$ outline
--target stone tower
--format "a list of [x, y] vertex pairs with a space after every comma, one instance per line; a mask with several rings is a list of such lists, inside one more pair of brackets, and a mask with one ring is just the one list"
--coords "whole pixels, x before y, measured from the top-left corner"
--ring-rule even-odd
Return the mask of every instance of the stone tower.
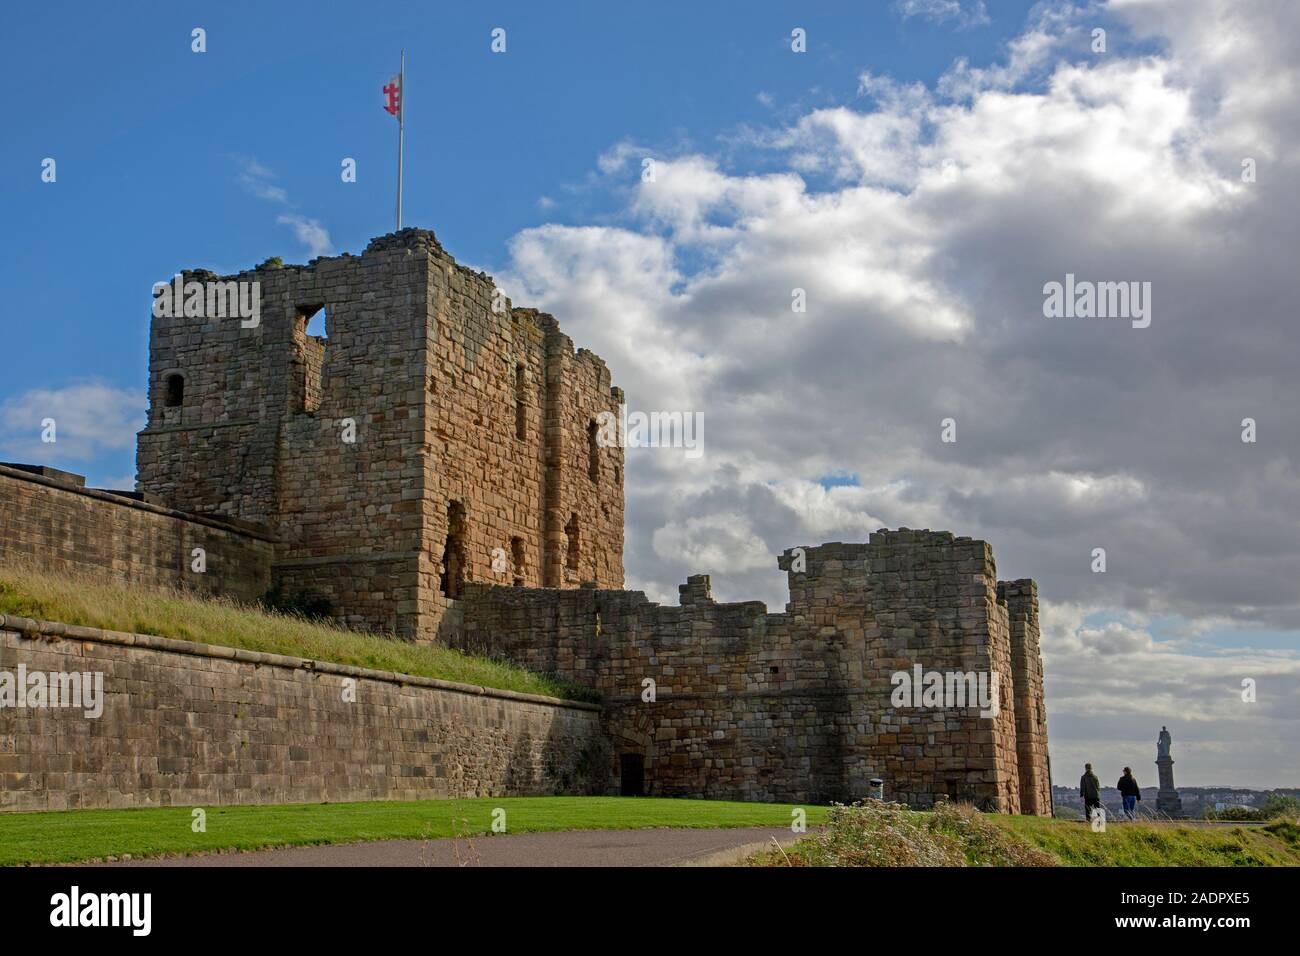
[[[444, 614], [469, 582], [568, 589], [589, 582], [608, 589], [623, 586], [623, 453], [595, 441], [597, 415], [617, 411], [624, 398], [600, 357], [575, 347], [550, 315], [511, 306], [488, 275], [459, 266], [428, 230], [408, 229], [373, 240], [362, 255], [319, 258], [304, 266], [267, 266], [223, 278], [202, 270], [181, 273], [184, 284], [255, 283], [261, 314], [256, 326], [197, 307], [151, 321], [148, 419], [137, 443], [137, 490], [174, 509], [262, 525], [276, 541], [271, 576], [282, 592], [328, 600], [341, 624], [426, 640], [436, 636]], [[308, 322], [324, 311], [325, 336], [308, 335]]]

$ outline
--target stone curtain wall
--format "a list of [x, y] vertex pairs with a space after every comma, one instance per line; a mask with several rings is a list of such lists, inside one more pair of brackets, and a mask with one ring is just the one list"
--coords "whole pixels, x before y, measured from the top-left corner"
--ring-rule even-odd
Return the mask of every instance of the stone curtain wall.
[[[260, 282], [261, 322], [247, 329], [235, 318], [160, 317], [151, 322], [149, 422], [138, 438], [139, 487], [178, 509], [266, 522], [277, 542], [273, 577], [291, 595], [303, 592], [329, 600], [340, 623], [421, 640], [434, 639], [450, 600], [443, 587], [452, 501], [464, 512], [458, 528], [455, 577], [470, 582], [574, 587], [585, 581], [621, 587], [623, 538], [622, 449], [602, 449], [598, 482], [588, 478], [586, 428], [600, 411], [616, 411], [622, 396], [599, 357], [574, 348], [551, 316], [511, 306], [488, 276], [458, 265], [428, 230], [409, 229], [373, 240], [362, 256], [320, 257], [307, 266], [258, 269], [223, 278], [201, 270], [183, 273], [185, 281]], [[568, 569], [566, 528], [575, 514], [579, 531], [578, 567]], [[178, 374], [185, 382], [183, 405], [167, 406], [167, 379]], [[327, 335], [321, 340], [305, 334], [308, 318], [324, 307]], [[355, 421], [355, 444], [342, 441], [343, 418]], [[516, 434], [522, 398], [524, 435]]]
[[[594, 686], [604, 694], [608, 728], [615, 744], [608, 770], [617, 789], [622, 753], [643, 757], [647, 792], [660, 795], [808, 802], [856, 799], [868, 794], [871, 777], [884, 778], [886, 797], [923, 807], [945, 796], [1008, 812], [1022, 812], [1020, 753], [1035, 751], [1017, 740], [1016, 707], [1023, 696], [1042, 710], [1041, 686], [1021, 694], [1013, 664], [1013, 638], [1036, 661], [1038, 650], [1010, 629], [989, 545], [979, 540], [905, 530], [873, 533], [870, 544], [830, 544], [804, 549], [805, 571], [793, 571], [794, 551], [780, 559], [790, 578], [791, 600], [784, 614], [769, 614], [762, 603], [717, 604], [710, 597], [707, 576], [694, 577], [681, 589], [681, 607], [660, 607], [638, 592], [585, 589], [573, 591], [473, 587], [463, 604], [463, 629], [454, 640], [468, 651], [508, 659], [532, 669]], [[1001, 711], [995, 718], [978, 717], [978, 709], [893, 708], [891, 675], [919, 664], [926, 670], [998, 673]], [[656, 701], [643, 701], [645, 678], [655, 681]], [[1030, 613], [1017, 598], [1017, 613]], [[1045, 724], [1038, 739], [1046, 747]]]
[[[0, 567], [9, 562], [47, 571], [89, 573], [135, 587], [189, 588], [248, 601], [264, 596], [270, 585], [272, 545], [264, 533], [211, 519], [185, 514], [121, 494], [83, 488], [80, 476], [44, 469], [36, 473], [0, 465]], [[191, 571], [191, 552], [201, 546], [206, 554], [206, 572]]]
[[[844, 760], [842, 737], [853, 697], [862, 693], [847, 686], [858, 650], [792, 631], [784, 615], [768, 615], [761, 603], [729, 605], [712, 604], [701, 577], [680, 608], [649, 603], [641, 592], [483, 588], [466, 600], [462, 646], [469, 651], [508, 658], [528, 667], [596, 686], [605, 699], [607, 727], [616, 747], [607, 769], [613, 792], [620, 792], [620, 753], [640, 754], [645, 760], [647, 792], [653, 795], [765, 801], [780, 800], [824, 802], [866, 792], [854, 783], [854, 767]], [[656, 702], [643, 702], [645, 677], [655, 680]]]
[[[102, 671], [106, 701], [101, 718], [89, 720], [80, 709], [0, 710], [0, 811], [179, 805], [183, 806], [513, 795], [585, 794], [604, 787], [608, 748], [595, 706], [408, 676], [165, 639], [46, 624], [0, 616], [0, 671]], [[343, 700], [346, 678], [356, 680], [355, 703]]]

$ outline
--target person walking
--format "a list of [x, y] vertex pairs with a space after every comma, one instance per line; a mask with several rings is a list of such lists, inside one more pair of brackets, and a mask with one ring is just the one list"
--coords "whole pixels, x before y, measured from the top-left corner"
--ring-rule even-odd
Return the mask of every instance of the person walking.
[[1091, 821], [1093, 809], [1101, 809], [1100, 790], [1099, 778], [1094, 774], [1090, 763], [1085, 763], [1085, 771], [1080, 780], [1079, 790], [1084, 803], [1085, 819]]
[[1129, 767], [1125, 767], [1122, 776], [1117, 783], [1117, 787], [1122, 797], [1124, 814], [1130, 820], [1136, 820], [1136, 805], [1141, 799], [1140, 788]]

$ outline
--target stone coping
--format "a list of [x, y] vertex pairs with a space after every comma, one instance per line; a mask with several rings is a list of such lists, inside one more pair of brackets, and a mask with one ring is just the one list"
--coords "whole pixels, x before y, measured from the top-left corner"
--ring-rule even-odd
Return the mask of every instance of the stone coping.
[[135, 647], [159, 651], [330, 674], [385, 682], [405, 686], [422, 687], [472, 695], [581, 710], [601, 711], [601, 705], [586, 702], [486, 687], [396, 672], [364, 668], [343, 664], [141, 634], [122, 632], [0, 614], [0, 631], [9, 630], [31, 637], [43, 636]]
[[276, 538], [267, 531], [253, 526], [248, 522], [181, 511], [116, 494], [109, 491], [76, 486], [40, 475], [0, 465], [0, 476], [42, 485], [72, 494], [93, 498], [110, 504], [131, 508], [207, 526], [227, 532], [274, 543]]

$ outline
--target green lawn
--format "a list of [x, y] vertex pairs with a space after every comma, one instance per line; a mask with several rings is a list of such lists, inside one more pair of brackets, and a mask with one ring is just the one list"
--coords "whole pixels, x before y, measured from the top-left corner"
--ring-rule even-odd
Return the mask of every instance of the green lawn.
[[[791, 805], [672, 799], [603, 797], [502, 797], [452, 800], [220, 807], [206, 808], [207, 833], [194, 833], [190, 807], [0, 814], [0, 865], [83, 861], [127, 854], [135, 858], [216, 850], [352, 842], [398, 838], [417, 839], [490, 834], [493, 809], [504, 808], [507, 832], [675, 827], [789, 826]], [[1169, 823], [1111, 825], [1101, 834], [1078, 822], [979, 813], [973, 825], [943, 826], [939, 832], [970, 865], [1163, 866], [1300, 866], [1300, 825], [1285, 821], [1261, 827], [1198, 828]], [[901, 810], [916, 831], [901, 832], [897, 821], [876, 835], [869, 826], [807, 840], [786, 851], [765, 853], [751, 862], [761, 865], [915, 865], [933, 855], [917, 852], [927, 846], [930, 814]], [[828, 807], [805, 807], [809, 826], [826, 824]], [[1014, 843], [992, 839], [985, 823], [1005, 833]], [[869, 840], [874, 848], [865, 853], [848, 844]], [[1033, 859], [1034, 851], [1050, 854], [1051, 860]], [[813, 852], [814, 841], [821, 841], [827, 850]]]
[[[507, 832], [666, 827], [695, 828], [791, 825], [791, 805], [674, 799], [605, 797], [492, 797], [452, 800], [215, 807], [206, 809], [206, 833], [193, 833], [190, 807], [0, 814], [0, 865], [78, 861], [129, 854], [135, 857], [191, 853], [224, 848], [250, 849], [269, 846], [323, 844], [399, 838], [430, 838], [487, 834], [491, 832], [493, 809], [504, 808]], [[826, 808], [806, 806], [808, 825], [824, 822]]]
[[222, 599], [204, 598], [188, 592], [126, 588], [90, 575], [44, 573], [8, 563], [0, 569], [0, 614], [197, 642], [402, 673], [519, 692], [592, 701], [596, 697], [592, 691], [543, 677], [512, 665], [471, 656], [449, 648], [414, 644], [379, 635], [350, 631], [331, 624]]

